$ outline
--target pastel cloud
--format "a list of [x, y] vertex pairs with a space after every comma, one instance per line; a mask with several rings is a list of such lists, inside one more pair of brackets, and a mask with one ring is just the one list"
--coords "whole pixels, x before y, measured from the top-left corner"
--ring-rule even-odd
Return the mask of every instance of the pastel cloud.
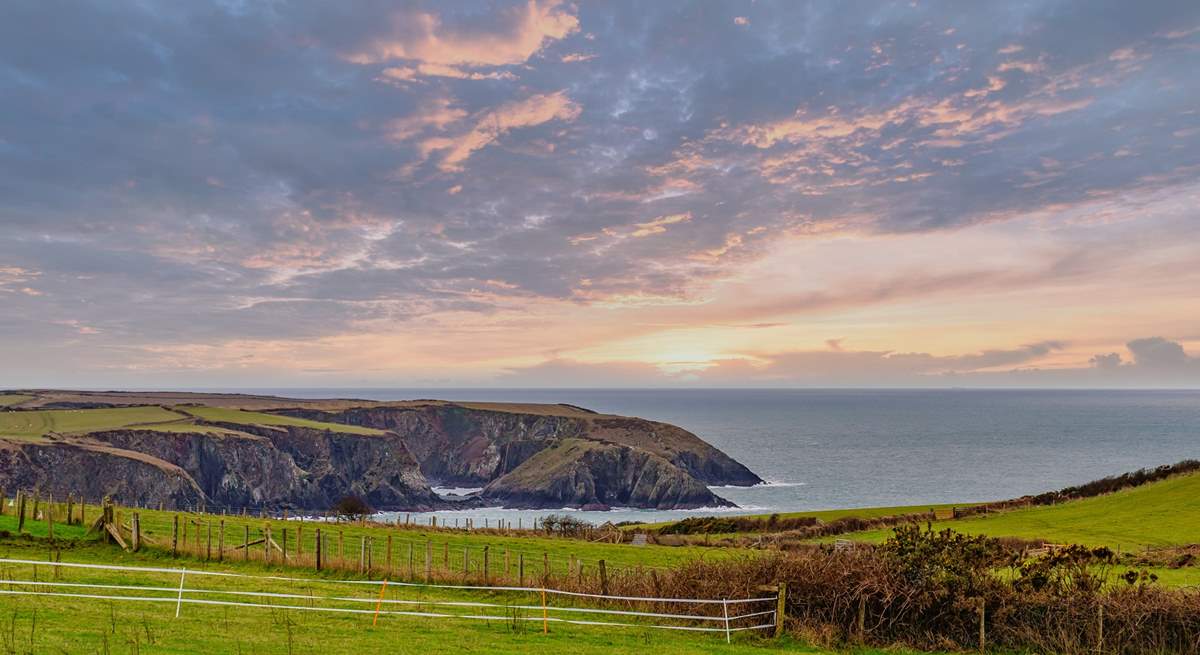
[[455, 28], [446, 25], [438, 14], [427, 12], [416, 13], [396, 12], [390, 18], [392, 29], [386, 34], [372, 38], [346, 55], [354, 63], [367, 64], [399, 60], [416, 60], [429, 67], [433, 74], [454, 76], [469, 75], [462, 67], [501, 66], [523, 63], [539, 51], [547, 42], [561, 39], [579, 29], [579, 21], [560, 0], [529, 0], [523, 4], [511, 8], [493, 17], [502, 30], [489, 27], [481, 29]]
[[479, 115], [470, 129], [459, 135], [428, 138], [418, 145], [423, 160], [436, 152], [442, 152], [438, 168], [446, 172], [462, 171], [464, 162], [475, 152], [489, 145], [514, 129], [537, 126], [552, 121], [570, 122], [578, 117], [582, 108], [568, 97], [564, 91], [535, 95], [523, 100], [507, 103]]

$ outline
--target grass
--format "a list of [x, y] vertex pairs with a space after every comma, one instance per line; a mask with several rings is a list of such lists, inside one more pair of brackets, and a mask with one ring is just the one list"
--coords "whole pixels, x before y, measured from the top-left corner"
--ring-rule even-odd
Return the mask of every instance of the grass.
[[[769, 652], [824, 652], [788, 639], [777, 641], [736, 634], [731, 646], [719, 635], [642, 629], [550, 624], [549, 634], [543, 634], [535, 612], [520, 612], [534, 621], [439, 619], [382, 615], [374, 626], [371, 615], [352, 615], [282, 609], [219, 607], [184, 604], [177, 619], [173, 602], [122, 602], [105, 600], [0, 595], [0, 639], [6, 652], [32, 652], [275, 653], [318, 652], [340, 648], [347, 652], [451, 653], [560, 653], [608, 655], [614, 652], [727, 653], [742, 654]], [[82, 544], [61, 551], [61, 561], [149, 566], [179, 566], [263, 575], [267, 570], [255, 564], [226, 563], [218, 567], [172, 560], [144, 553], [130, 554], [96, 544]], [[178, 575], [67, 569], [54, 581], [97, 584], [133, 584], [172, 587], [178, 584]], [[461, 592], [389, 587], [385, 599], [452, 600], [538, 602], [486, 592], [467, 596]], [[0, 557], [43, 561], [49, 555], [46, 546], [28, 540], [10, 539], [0, 541]], [[286, 591], [268, 582], [197, 577], [189, 586], [252, 591]], [[290, 587], [287, 591], [363, 596], [363, 590], [331, 582]], [[4, 565], [6, 578], [51, 580], [49, 566]], [[173, 596], [159, 592], [70, 590], [111, 595]], [[494, 609], [474, 609], [472, 613], [501, 612]]]
[[33, 396], [17, 394], [0, 394], [0, 407], [5, 407], [13, 405], [33, 399]]
[[[781, 519], [804, 518], [812, 517], [826, 523], [839, 519], [849, 517], [856, 517], [866, 519], [928, 512], [932, 510], [948, 510], [955, 507], [963, 508], [974, 505], [969, 503], [958, 503], [956, 504], [934, 504], [899, 506], [834, 509], [779, 513], [774, 515]], [[627, 530], [639, 531], [645, 529], [657, 529], [676, 522], [676, 521], [663, 522], [622, 526]], [[749, 515], [731, 515], [731, 518], [746, 519], [753, 519], [765, 521], [770, 518], [773, 514], [753, 514]]]
[[[39, 440], [51, 432], [74, 434], [124, 428], [139, 428], [167, 432], [192, 432], [221, 434], [231, 432], [222, 428], [196, 424], [195, 418], [207, 421], [231, 423], [246, 425], [292, 426], [362, 435], [383, 435], [384, 431], [364, 427], [345, 425], [232, 409], [212, 407], [185, 407], [182, 412], [157, 406], [132, 406], [134, 407], [0, 412], [0, 437], [28, 440]], [[30, 397], [0, 396], [0, 406], [6, 398], [18, 398], [9, 405]]]
[[180, 414], [157, 406], [141, 406], [137, 407], [71, 410], [67, 409], [0, 413], [0, 436], [30, 440], [36, 440], [51, 432], [66, 433], [78, 433], [175, 422], [187, 418]]
[[[950, 528], [963, 533], [1045, 540], [1054, 543], [1073, 543], [1129, 550], [1200, 543], [1200, 473], [1181, 476], [1110, 494], [1053, 505], [1025, 508], [961, 519], [934, 522], [935, 529]], [[890, 535], [890, 530], [877, 530], [843, 535], [844, 538], [878, 542]]]
[[320, 430], [330, 430], [338, 432], [363, 435], [383, 435], [386, 431], [357, 426], [316, 421], [285, 416], [227, 408], [202, 406], [203, 407], [189, 407], [179, 408], [187, 413], [207, 421], [231, 423], [246, 425], [288, 426], [309, 428]]
[[[504, 553], [508, 551], [511, 575], [515, 577], [520, 555], [524, 555], [528, 580], [541, 573], [544, 562], [548, 561], [552, 575], [566, 575], [572, 558], [583, 563], [585, 570], [594, 573], [601, 558], [614, 574], [624, 568], [645, 567], [671, 567], [699, 558], [728, 557], [740, 551], [697, 547], [635, 546], [547, 536], [531, 531], [513, 531], [507, 535], [491, 530], [430, 529], [426, 526], [397, 526], [385, 524], [288, 520], [267, 520], [255, 517], [163, 511], [144, 509], [138, 511], [143, 533], [153, 549], [170, 550], [175, 515], [187, 526], [186, 548], [199, 553], [207, 551], [208, 524], [212, 525], [214, 558], [220, 541], [220, 525], [224, 521], [226, 558], [241, 558], [232, 548], [244, 542], [247, 527], [252, 541], [259, 538], [265, 525], [270, 524], [274, 541], [282, 544], [284, 528], [288, 531], [288, 551], [295, 557], [297, 533], [301, 534], [304, 565], [310, 568], [317, 528], [322, 529], [330, 559], [337, 563], [337, 538], [341, 536], [345, 565], [352, 568], [357, 564], [363, 536], [370, 539], [372, 561], [379, 567], [387, 561], [388, 537], [392, 540], [392, 561], [398, 573], [407, 573], [410, 545], [419, 574], [423, 569], [426, 543], [432, 547], [435, 573], [461, 573], [465, 548], [473, 576], [481, 570], [483, 548], [489, 547], [490, 572], [497, 576], [503, 567]], [[62, 523], [64, 508], [59, 498], [55, 534], [59, 537], [82, 537], [82, 528]], [[0, 531], [16, 532], [17, 522], [14, 508], [6, 503], [4, 515], [0, 515]], [[44, 522], [27, 520], [26, 531], [39, 536], [45, 536]], [[88, 523], [99, 515], [100, 507], [88, 504], [85, 511]], [[117, 508], [118, 521], [128, 523], [131, 509]], [[262, 546], [251, 551], [252, 558], [262, 558]]]

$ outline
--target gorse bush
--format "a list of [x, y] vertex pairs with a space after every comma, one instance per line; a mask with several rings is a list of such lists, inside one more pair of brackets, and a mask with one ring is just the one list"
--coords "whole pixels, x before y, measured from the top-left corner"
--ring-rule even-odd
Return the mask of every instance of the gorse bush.
[[337, 516], [347, 518], [358, 518], [367, 516], [373, 514], [374, 510], [370, 507], [366, 501], [359, 497], [354, 495], [343, 496], [332, 508]]
[[720, 517], [712, 516], [687, 518], [661, 527], [657, 532], [661, 534], [724, 534], [764, 530], [773, 531], [790, 530], [811, 527], [818, 524], [818, 520], [814, 517], [781, 518], [778, 514], [772, 514], [766, 519], [747, 517]]
[[[672, 571], [631, 571], [610, 577], [610, 594], [635, 596], [732, 598], [761, 596], [761, 586], [787, 583], [787, 631], [829, 647], [858, 642], [880, 646], [900, 645], [927, 650], [970, 650], [978, 647], [981, 607], [988, 647], [1004, 650], [1065, 653], [1108, 653], [1130, 655], [1169, 653], [1200, 654], [1200, 590], [1163, 589], [1143, 570], [1119, 570], [1114, 554], [1106, 548], [1064, 547], [1031, 558], [1024, 556], [1019, 542], [902, 525], [883, 545], [840, 549], [825, 545], [789, 552], [766, 552], [744, 557], [694, 562]], [[712, 609], [698, 606], [687, 612], [703, 613]]]

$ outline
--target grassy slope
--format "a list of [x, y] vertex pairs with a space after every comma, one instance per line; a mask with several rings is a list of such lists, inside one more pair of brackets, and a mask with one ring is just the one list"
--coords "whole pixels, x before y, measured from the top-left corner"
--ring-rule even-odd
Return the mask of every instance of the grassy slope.
[[[1051, 542], [1105, 545], [1123, 550], [1200, 543], [1200, 473], [1178, 477], [1111, 494], [1056, 505], [1028, 508], [951, 521], [935, 522], [934, 528], [951, 528], [960, 532], [1047, 540]], [[851, 534], [848, 538], [880, 542], [891, 531], [880, 530]]]
[[74, 433], [113, 429], [137, 425], [172, 422], [184, 419], [183, 415], [155, 406], [77, 410], [50, 410], [0, 413], [0, 436], [24, 439], [38, 439], [49, 432]]
[[207, 421], [275, 426], [292, 426], [309, 428], [321, 430], [331, 430], [346, 433], [365, 435], [383, 435], [384, 431], [370, 428], [348, 425], [330, 423], [270, 414], [246, 411], [236, 409], [213, 407], [186, 407], [181, 410]]

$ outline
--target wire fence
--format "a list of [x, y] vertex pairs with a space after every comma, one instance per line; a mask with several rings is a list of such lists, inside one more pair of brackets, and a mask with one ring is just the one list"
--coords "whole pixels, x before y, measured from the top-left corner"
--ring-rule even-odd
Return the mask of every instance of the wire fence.
[[[498, 586], [438, 584], [383, 580], [347, 580], [249, 574], [186, 568], [135, 566], [0, 558], [0, 596], [12, 596], [159, 604], [173, 609], [178, 618], [188, 605], [369, 615], [373, 623], [388, 617], [488, 621], [538, 625], [548, 633], [550, 624], [680, 631], [723, 634], [728, 642], [738, 632], [773, 631], [777, 628], [779, 595], [744, 598], [669, 598], [606, 595], [535, 586]], [[49, 580], [38, 573], [50, 567]]]

